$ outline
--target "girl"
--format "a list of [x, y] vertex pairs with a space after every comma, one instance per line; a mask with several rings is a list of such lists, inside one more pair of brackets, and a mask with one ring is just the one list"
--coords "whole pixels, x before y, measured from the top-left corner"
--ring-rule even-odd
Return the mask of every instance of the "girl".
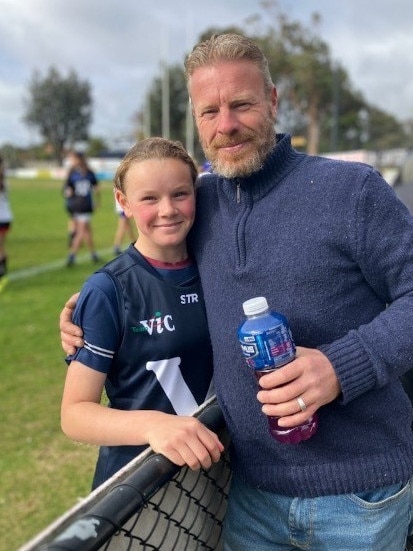
[[[138, 231], [138, 238], [127, 250], [89, 278], [82, 289], [73, 318], [84, 330], [85, 346], [70, 357], [61, 410], [62, 429], [72, 439], [101, 445], [93, 484], [94, 488], [107, 479], [149, 445], [178, 465], [186, 464], [193, 469], [206, 468], [219, 459], [223, 446], [216, 435], [190, 415], [211, 395], [212, 357], [201, 288], [196, 267], [187, 252], [186, 237], [194, 221], [197, 168], [181, 144], [161, 138], [150, 138], [137, 143], [124, 157], [115, 176], [115, 196], [128, 218], [133, 217]], [[104, 386], [109, 400], [109, 408], [100, 403]]]

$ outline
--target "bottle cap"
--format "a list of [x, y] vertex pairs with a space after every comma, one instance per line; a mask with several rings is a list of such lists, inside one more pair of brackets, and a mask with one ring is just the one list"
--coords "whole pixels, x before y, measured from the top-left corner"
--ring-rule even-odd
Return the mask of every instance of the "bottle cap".
[[255, 297], [244, 302], [243, 305], [244, 315], [254, 315], [259, 314], [265, 312], [269, 308], [267, 300], [265, 297]]

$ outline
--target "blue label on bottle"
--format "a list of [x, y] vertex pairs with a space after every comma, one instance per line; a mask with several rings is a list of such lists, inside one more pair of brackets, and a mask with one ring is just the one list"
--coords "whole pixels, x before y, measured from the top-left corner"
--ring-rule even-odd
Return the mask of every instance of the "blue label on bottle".
[[242, 352], [248, 365], [255, 370], [271, 369], [282, 366], [295, 358], [295, 347], [288, 325], [281, 323], [267, 329], [259, 331], [244, 332], [242, 326], [238, 333]]

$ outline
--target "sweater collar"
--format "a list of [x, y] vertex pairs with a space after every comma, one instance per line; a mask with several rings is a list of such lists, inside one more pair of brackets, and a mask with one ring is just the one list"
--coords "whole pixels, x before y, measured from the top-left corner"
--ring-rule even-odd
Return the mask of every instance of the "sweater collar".
[[245, 178], [239, 178], [227, 179], [220, 177], [224, 191], [230, 198], [235, 199], [238, 187], [251, 194], [254, 200], [259, 199], [266, 195], [269, 191], [272, 188], [293, 169], [296, 164], [302, 160], [303, 155], [292, 148], [291, 143], [291, 136], [288, 134], [277, 134], [277, 141], [276, 145], [265, 161], [264, 165], [260, 170]]

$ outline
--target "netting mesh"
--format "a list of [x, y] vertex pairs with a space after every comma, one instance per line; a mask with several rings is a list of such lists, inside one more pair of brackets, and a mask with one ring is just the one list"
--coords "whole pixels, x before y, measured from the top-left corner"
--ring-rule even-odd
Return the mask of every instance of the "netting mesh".
[[131, 551], [140, 550], [173, 551], [220, 550], [222, 526], [226, 510], [231, 474], [228, 452], [229, 442], [221, 412], [214, 398], [201, 407], [195, 415], [212, 430], [218, 434], [226, 449], [219, 462], [207, 470], [193, 471], [186, 467], [179, 468], [164, 457], [147, 450], [84, 500], [18, 551], [55, 551], [59, 550], [106, 551]]
[[127, 551], [136, 549], [149, 550], [162, 550], [166, 551], [203, 549], [212, 551], [220, 549], [220, 539], [222, 524], [226, 510], [227, 494], [230, 477], [230, 470], [227, 460], [223, 459], [208, 471], [193, 472], [188, 469], [183, 469], [168, 483], [160, 489], [130, 521], [120, 528], [117, 534], [101, 549], [113, 551]]

